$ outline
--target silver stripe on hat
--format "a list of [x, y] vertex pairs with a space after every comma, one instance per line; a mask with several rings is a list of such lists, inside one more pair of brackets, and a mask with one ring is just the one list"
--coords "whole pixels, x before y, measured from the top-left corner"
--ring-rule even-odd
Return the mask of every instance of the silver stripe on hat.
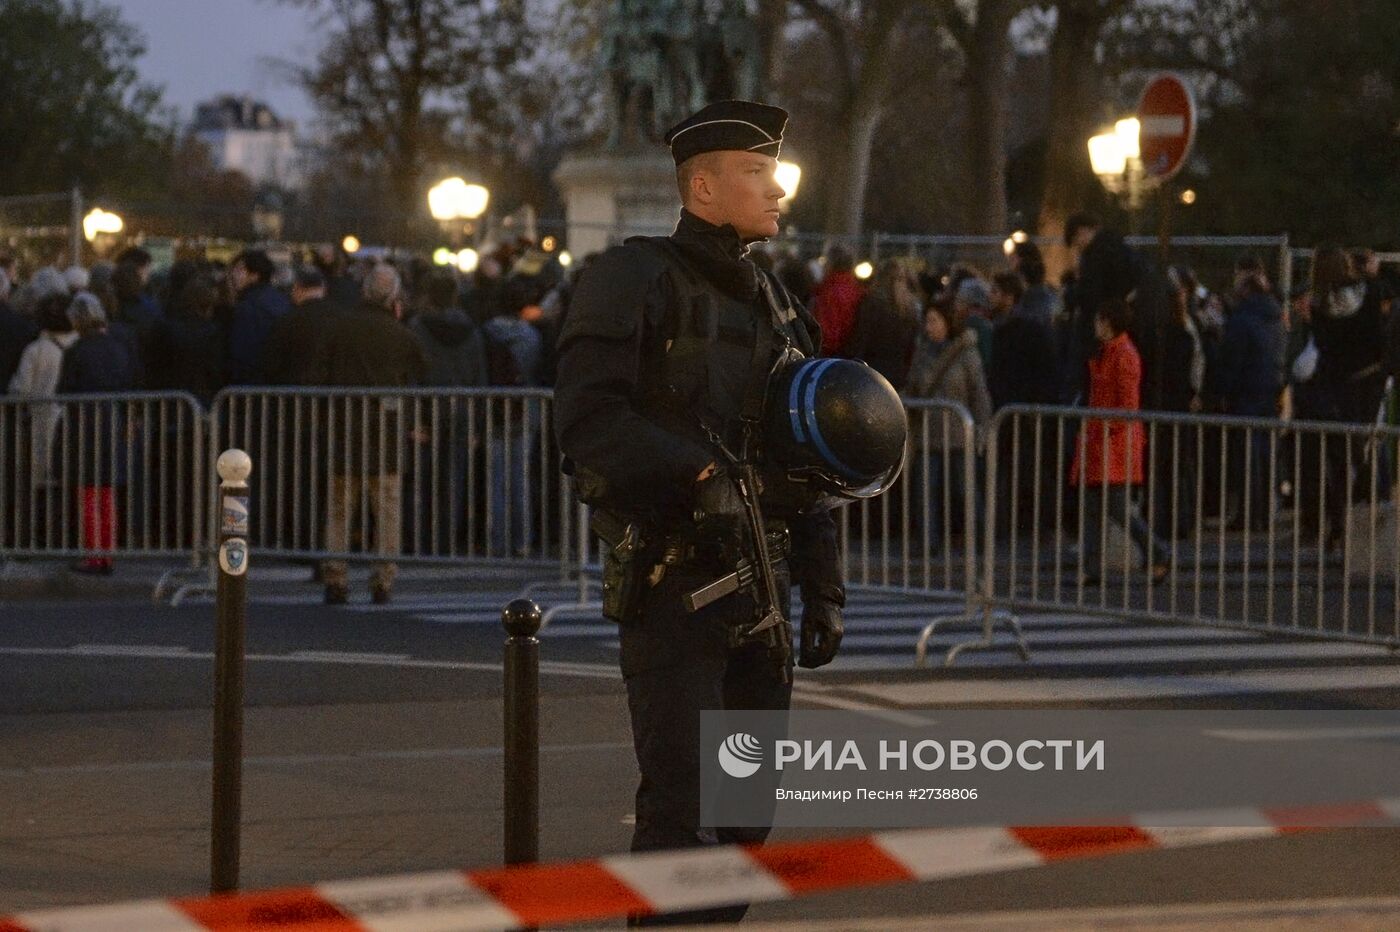
[[674, 146], [675, 139], [684, 133], [694, 129], [709, 125], [721, 123], [736, 123], [748, 126], [761, 134], [767, 139], [769, 143], [776, 142], [772, 137], [758, 126], [747, 121], [737, 119], [727, 118], [706, 121], [683, 129], [677, 132], [672, 136], [671, 143]]

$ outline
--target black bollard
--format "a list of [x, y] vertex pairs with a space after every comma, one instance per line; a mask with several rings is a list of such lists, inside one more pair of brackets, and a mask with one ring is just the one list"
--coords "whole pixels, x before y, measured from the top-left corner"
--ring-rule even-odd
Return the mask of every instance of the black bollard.
[[216, 601], [217, 616], [213, 743], [210, 891], [214, 893], [234, 891], [239, 885], [241, 827], [241, 789], [247, 574], [248, 565], [249, 501], [247, 480], [252, 468], [251, 459], [242, 450], [230, 449], [221, 454], [216, 464], [220, 479], [220, 539]]
[[502, 619], [506, 634], [504, 665], [504, 860], [507, 865], [538, 861], [539, 839], [539, 640], [535, 637], [541, 626], [541, 609], [532, 600], [516, 599], [503, 608]]

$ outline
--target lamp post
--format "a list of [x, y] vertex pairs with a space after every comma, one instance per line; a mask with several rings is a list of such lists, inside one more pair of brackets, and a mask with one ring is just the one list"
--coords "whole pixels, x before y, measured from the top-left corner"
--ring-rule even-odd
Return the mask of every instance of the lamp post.
[[92, 246], [95, 253], [100, 257], [104, 257], [110, 250], [115, 241], [116, 236], [124, 230], [124, 219], [116, 213], [107, 211], [99, 207], [95, 207], [83, 217], [82, 225], [84, 237]]
[[428, 191], [428, 202], [431, 215], [440, 225], [454, 247], [459, 247], [464, 236], [471, 235], [475, 244], [478, 232], [477, 220], [486, 212], [490, 199], [490, 190], [479, 184], [470, 184], [460, 177], [454, 176], [441, 181]]
[[1136, 233], [1137, 220], [1148, 186], [1140, 151], [1140, 122], [1135, 116], [1116, 121], [1112, 129], [1096, 135], [1087, 141], [1092, 169], [1109, 193], [1123, 197], [1130, 216], [1130, 232]]

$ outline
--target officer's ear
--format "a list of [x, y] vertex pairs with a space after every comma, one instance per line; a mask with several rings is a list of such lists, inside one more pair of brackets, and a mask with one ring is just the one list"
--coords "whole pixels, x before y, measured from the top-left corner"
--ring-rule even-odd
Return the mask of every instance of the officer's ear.
[[722, 167], [719, 159], [720, 153], [708, 152], [696, 155], [682, 163], [677, 170], [677, 179], [683, 206], [689, 206], [693, 204], [708, 204], [713, 202], [715, 195], [714, 178], [719, 174]]

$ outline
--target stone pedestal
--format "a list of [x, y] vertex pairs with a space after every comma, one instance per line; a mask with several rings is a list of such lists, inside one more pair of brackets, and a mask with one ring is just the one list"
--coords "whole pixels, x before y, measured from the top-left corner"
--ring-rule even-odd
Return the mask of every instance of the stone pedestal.
[[564, 198], [567, 215], [567, 247], [577, 258], [602, 250], [632, 235], [667, 235], [673, 231], [680, 210], [673, 161], [663, 149], [653, 153], [636, 154], [608, 153], [576, 154], [565, 158], [555, 171], [554, 179]]

